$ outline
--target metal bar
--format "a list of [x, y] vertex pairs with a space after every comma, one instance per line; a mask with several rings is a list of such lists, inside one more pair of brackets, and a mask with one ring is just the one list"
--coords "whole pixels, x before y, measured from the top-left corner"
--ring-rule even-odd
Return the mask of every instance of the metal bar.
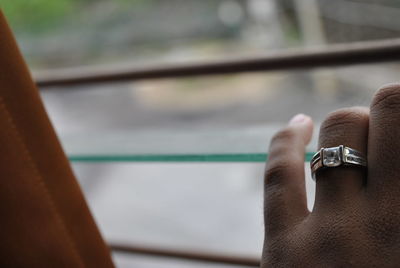
[[125, 81], [147, 79], [154, 79], [206, 75], [214, 75], [249, 72], [271, 71], [297, 69], [303, 68], [304, 69], [320, 67], [327, 67], [368, 63], [388, 62], [400, 60], [400, 39], [391, 39], [382, 41], [372, 41], [348, 44], [334, 45], [327, 47], [329, 48], [287, 52], [270, 56], [262, 56], [203, 62], [180, 64], [171, 64], [162, 66], [134, 67], [115, 68], [105, 67], [101, 69], [79, 68], [68, 70], [53, 71], [35, 75], [36, 81], [39, 88], [43, 88], [53, 86], [70, 86], [94, 83], [116, 82]]
[[133, 254], [148, 255], [152, 256], [172, 258], [179, 259], [184, 259], [194, 261], [200, 261], [205, 262], [226, 264], [247, 266], [254, 267], [259, 267], [260, 263], [260, 259], [242, 256], [223, 255], [205, 252], [185, 251], [173, 249], [168, 249], [151, 247], [147, 247], [131, 245], [114, 244], [110, 244], [111, 251]]

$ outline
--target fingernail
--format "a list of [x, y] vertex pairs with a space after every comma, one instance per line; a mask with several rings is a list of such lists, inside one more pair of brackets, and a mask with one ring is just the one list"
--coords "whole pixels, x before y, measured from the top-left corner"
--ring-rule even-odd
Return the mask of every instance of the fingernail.
[[295, 125], [300, 124], [306, 120], [307, 118], [307, 116], [303, 114], [299, 114], [295, 115], [289, 122], [289, 125]]

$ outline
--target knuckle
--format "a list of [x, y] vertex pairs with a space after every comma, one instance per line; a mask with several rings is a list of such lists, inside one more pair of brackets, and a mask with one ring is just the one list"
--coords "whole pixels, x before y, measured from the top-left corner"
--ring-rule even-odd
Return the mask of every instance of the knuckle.
[[391, 84], [382, 87], [377, 91], [373, 99], [371, 106], [371, 108], [386, 109], [395, 109], [393, 108], [399, 109], [400, 107], [400, 84]]
[[294, 130], [288, 127], [285, 128], [279, 131], [273, 136], [271, 140], [271, 144], [276, 144], [285, 143], [295, 138], [295, 134]]
[[285, 154], [268, 161], [266, 167], [264, 177], [266, 186], [270, 186], [282, 184], [284, 182], [298, 175], [288, 166], [290, 165], [292, 166], [303, 165], [304, 161], [301, 157], [289, 154]]
[[287, 164], [283, 161], [274, 161], [273, 163], [269, 163], [267, 166], [265, 173], [265, 184], [268, 185], [276, 185], [284, 179], [286, 175]]
[[349, 127], [359, 126], [361, 122], [363, 124], [368, 123], [368, 116], [360, 111], [356, 109], [352, 108], [344, 108], [335, 111], [329, 114], [322, 124], [320, 132], [322, 133], [327, 132], [332, 132], [332, 131], [336, 132], [340, 130], [347, 131]]
[[269, 155], [264, 175], [265, 185], [271, 186], [279, 184], [290, 176], [291, 171], [288, 167], [289, 163], [294, 164], [303, 163], [305, 159], [303, 159], [294, 152], [292, 147], [293, 141], [296, 137], [295, 131], [289, 127], [286, 127], [275, 134], [271, 140], [271, 143], [269, 151]]

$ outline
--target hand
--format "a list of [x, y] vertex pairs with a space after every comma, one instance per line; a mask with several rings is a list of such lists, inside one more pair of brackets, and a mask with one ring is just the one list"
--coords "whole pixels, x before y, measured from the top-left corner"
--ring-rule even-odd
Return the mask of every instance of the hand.
[[312, 213], [307, 210], [304, 176], [304, 160], [305, 146], [311, 139], [313, 124], [311, 118], [301, 115], [294, 117], [287, 127], [278, 132], [272, 140], [265, 175], [265, 240], [261, 267], [400, 267], [400, 85], [389, 85], [378, 90], [369, 109], [365, 108], [346, 108], [331, 113], [321, 125], [319, 140], [319, 147], [334, 147], [342, 144], [355, 149], [367, 155], [368, 163], [367, 170], [359, 167], [344, 167], [328, 168], [317, 172], [315, 204]]

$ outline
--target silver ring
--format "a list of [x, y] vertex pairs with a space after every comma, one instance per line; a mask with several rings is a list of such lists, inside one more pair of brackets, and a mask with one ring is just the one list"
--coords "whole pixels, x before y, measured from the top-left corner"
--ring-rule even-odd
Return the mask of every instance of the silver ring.
[[342, 165], [350, 166], [354, 166], [367, 167], [367, 162], [366, 157], [360, 152], [356, 150], [349, 147], [343, 145], [339, 145], [341, 146], [326, 148], [322, 148], [311, 158], [310, 165], [312, 173], [312, 177], [315, 181], [315, 175], [318, 170], [326, 168], [344, 166]]

